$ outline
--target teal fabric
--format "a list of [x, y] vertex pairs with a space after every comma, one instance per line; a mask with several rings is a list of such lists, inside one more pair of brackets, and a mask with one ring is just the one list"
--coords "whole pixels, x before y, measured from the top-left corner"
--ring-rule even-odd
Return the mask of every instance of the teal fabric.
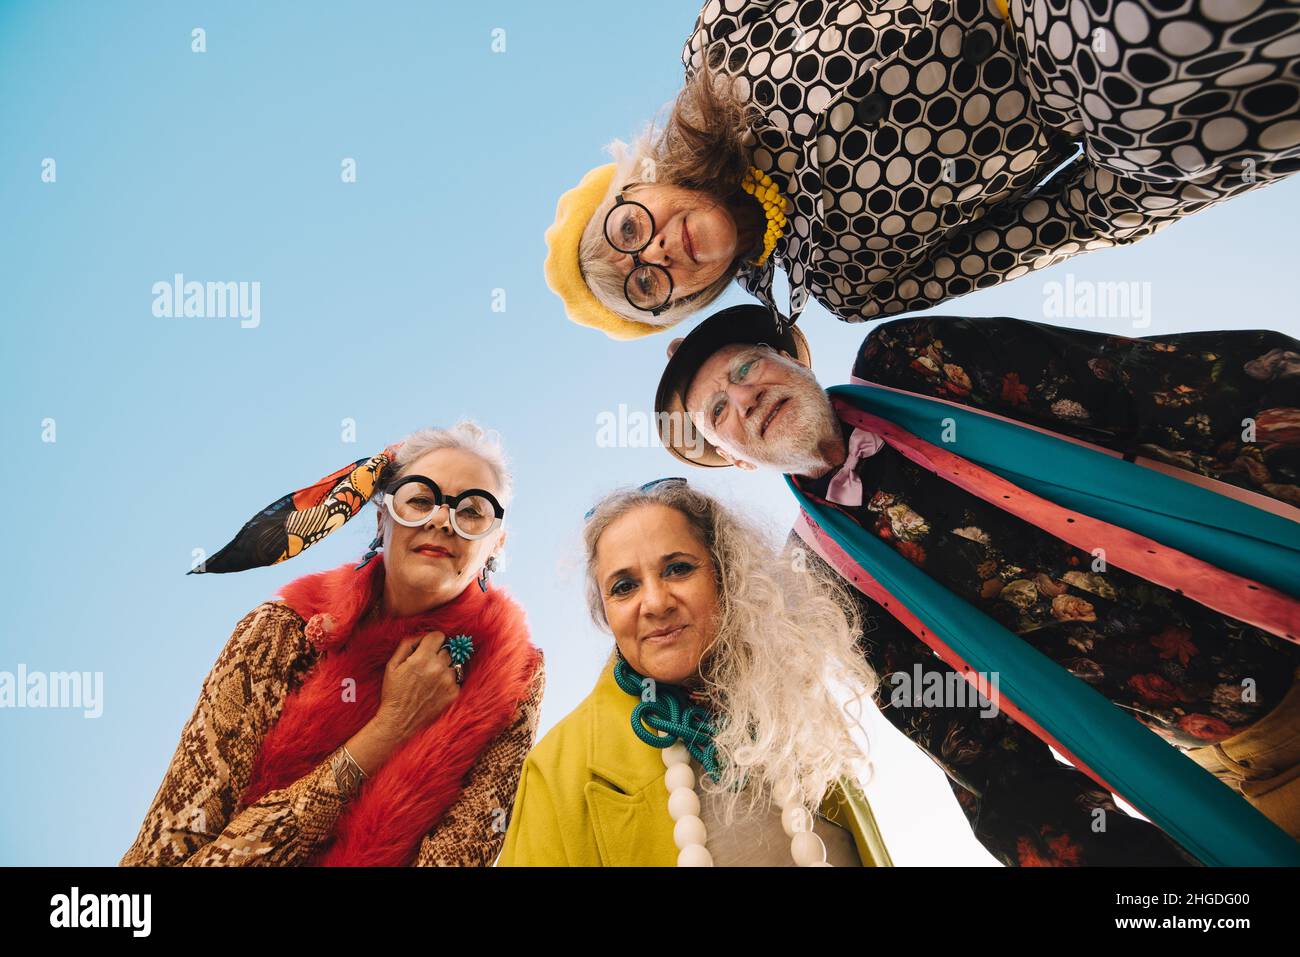
[[[1300, 526], [1288, 519], [1184, 481], [1034, 430], [926, 398], [870, 386], [832, 386], [827, 393], [889, 420], [930, 443], [961, 456], [1031, 492], [1057, 504], [1138, 533], [1224, 569], [1271, 586], [1291, 595], [1300, 595]], [[942, 441], [945, 419], [952, 421], [955, 441]]]
[[[1000, 692], [1195, 857], [1208, 865], [1300, 866], [1300, 845], [1234, 792], [1085, 683], [939, 583], [839, 511], [813, 502], [785, 477], [804, 510], [858, 564], [974, 670], [999, 673]], [[1292, 522], [1187, 483], [1051, 436], [920, 397], [867, 386], [842, 386], [828, 391], [1060, 504], [1154, 537], [1204, 559], [1252, 576], [1269, 561], [1294, 570], [1300, 560]], [[943, 443], [940, 434], [945, 417], [956, 422], [956, 442]], [[1294, 593], [1294, 571], [1287, 590]]]

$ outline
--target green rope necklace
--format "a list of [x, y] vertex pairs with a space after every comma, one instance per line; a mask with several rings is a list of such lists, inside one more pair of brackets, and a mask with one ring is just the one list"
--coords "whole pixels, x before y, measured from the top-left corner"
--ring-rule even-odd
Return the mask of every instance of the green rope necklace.
[[614, 666], [614, 677], [621, 689], [639, 700], [631, 715], [632, 728], [640, 740], [655, 748], [666, 749], [679, 740], [715, 782], [720, 776], [713, 739], [716, 729], [706, 708], [682, 701], [690, 698], [682, 689], [666, 683], [654, 682], [653, 700], [644, 700], [645, 678], [634, 670], [619, 653]]

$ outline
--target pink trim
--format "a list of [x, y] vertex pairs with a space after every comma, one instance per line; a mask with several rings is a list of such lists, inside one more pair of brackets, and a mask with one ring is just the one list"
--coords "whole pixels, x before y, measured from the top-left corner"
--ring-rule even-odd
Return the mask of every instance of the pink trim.
[[851, 425], [879, 433], [892, 446], [911, 461], [955, 485], [1087, 552], [1104, 548], [1105, 561], [1162, 586], [1180, 592], [1204, 606], [1298, 643], [1300, 602], [1271, 587], [1234, 574], [1131, 531], [1061, 507], [920, 438], [889, 421], [856, 408], [840, 397], [832, 401], [839, 416]]
[[[838, 545], [802, 508], [793, 529], [806, 544], [858, 590], [882, 606], [945, 662], [987, 698], [989, 689], [982, 687], [976, 672], [944, 642], [925, 627], [913, 613], [841, 549]], [[1059, 752], [1076, 768], [1084, 773], [1104, 789], [1115, 794], [1120, 793], [1079, 759], [1014, 703], [1000, 694], [997, 706], [1041, 740]]]
[[[1296, 522], [1300, 524], [1300, 509], [1269, 496], [1143, 456], [1135, 456], [1133, 463], [1202, 487]], [[1036, 425], [948, 399], [889, 386], [851, 375], [849, 382], [943, 403], [973, 413], [1037, 431], [1116, 458], [1124, 457], [1119, 452]]]

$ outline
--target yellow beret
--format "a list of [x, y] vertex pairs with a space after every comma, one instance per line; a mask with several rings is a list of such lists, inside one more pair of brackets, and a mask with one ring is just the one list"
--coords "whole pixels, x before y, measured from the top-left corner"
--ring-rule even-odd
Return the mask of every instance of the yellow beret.
[[590, 290], [581, 272], [579, 258], [579, 247], [584, 230], [609, 189], [617, 164], [609, 163], [589, 171], [576, 187], [564, 193], [557, 204], [555, 221], [543, 234], [548, 250], [544, 270], [548, 287], [563, 300], [568, 317], [575, 322], [601, 330], [613, 339], [632, 339], [663, 331], [666, 327], [628, 319], [619, 315], [602, 304]]

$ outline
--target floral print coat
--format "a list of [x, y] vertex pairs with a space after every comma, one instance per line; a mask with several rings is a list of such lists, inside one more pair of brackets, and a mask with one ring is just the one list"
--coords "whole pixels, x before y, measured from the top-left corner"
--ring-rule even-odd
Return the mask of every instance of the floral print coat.
[[[844, 509], [879, 538], [1179, 748], [1201, 747], [1232, 737], [1274, 708], [1298, 675], [1300, 648], [1111, 565], [939, 478], [886, 446], [857, 466], [864, 487], [863, 506]], [[915, 393], [953, 400], [1113, 449], [1172, 463], [1286, 502], [1299, 503], [1296, 454], [1300, 444], [1300, 343], [1274, 332], [1198, 333], [1134, 340], [1005, 318], [979, 319], [928, 316], [882, 324], [867, 337], [855, 362], [854, 377]], [[919, 706], [890, 694], [889, 674], [949, 670], [926, 646], [876, 603], [858, 594], [864, 616], [864, 649], [882, 678], [883, 714], [943, 767], [976, 835], [994, 856], [1010, 865], [1184, 863], [1185, 854], [1153, 825], [1125, 815], [1089, 777], [1053, 758], [1049, 748], [1004, 713], [982, 718], [979, 707]], [[831, 475], [798, 483], [818, 498], [826, 494]]]

